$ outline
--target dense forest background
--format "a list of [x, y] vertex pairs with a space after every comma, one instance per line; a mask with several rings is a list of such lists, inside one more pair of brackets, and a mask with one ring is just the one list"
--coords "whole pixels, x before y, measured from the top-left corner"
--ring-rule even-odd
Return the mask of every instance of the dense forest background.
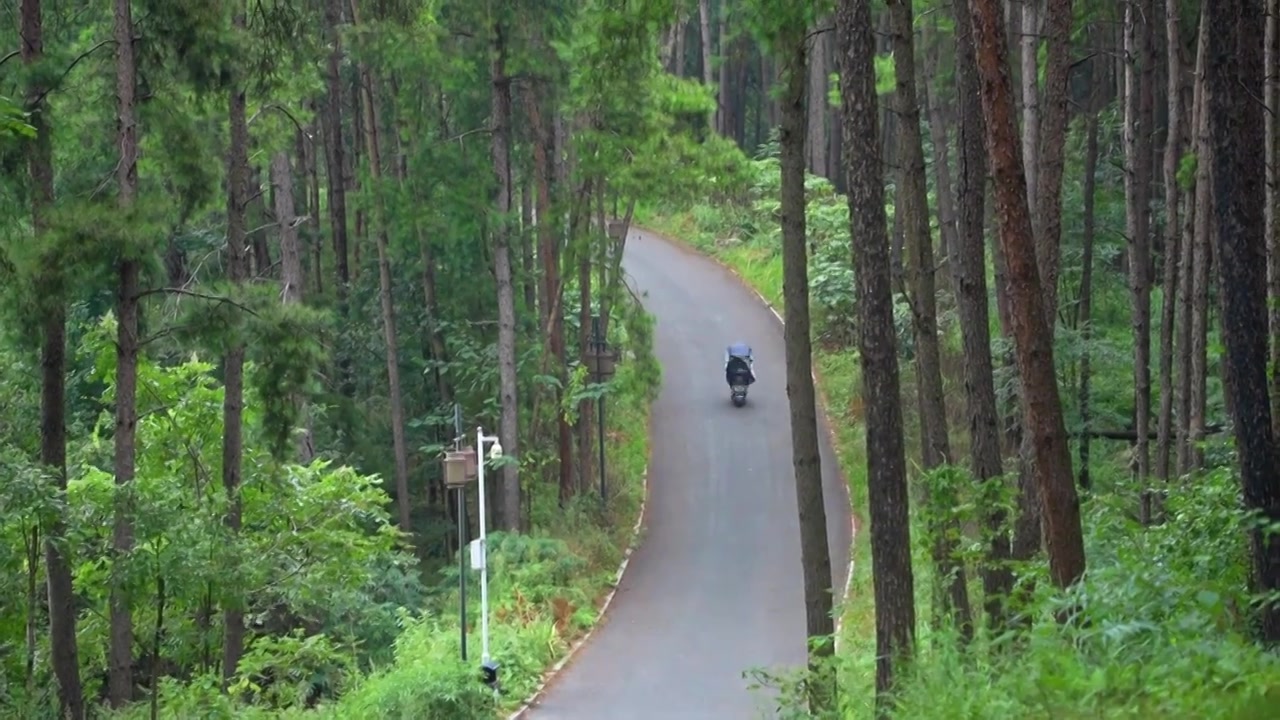
[[[1280, 56], [1275, 0], [1199, 2], [650, 0], [285, 2], [8, 0], [0, 50], [0, 623], [0, 709], [14, 717], [486, 717], [519, 704], [566, 646], [591, 626], [642, 499], [648, 405], [660, 381], [649, 318], [621, 280], [628, 225], [652, 225], [721, 259], [787, 312], [789, 380], [816, 372], [860, 521], [850, 596], [841, 604], [804, 534], [811, 613], [814, 659], [804, 676], [758, 675], [792, 717], [863, 717], [876, 708], [903, 717], [1260, 717], [1279, 700], [1280, 664], [1266, 646], [1280, 639], [1280, 463], [1275, 452], [1280, 348], [1280, 184], [1276, 183]], [[502, 437], [489, 488], [495, 646], [503, 661], [503, 695], [496, 697], [458, 656], [457, 540], [475, 537], [475, 493], [458, 509], [444, 484], [439, 454], [478, 425]], [[591, 378], [586, 359], [599, 338], [620, 353], [616, 376]], [[607, 469], [594, 460], [598, 398], [607, 402]]]

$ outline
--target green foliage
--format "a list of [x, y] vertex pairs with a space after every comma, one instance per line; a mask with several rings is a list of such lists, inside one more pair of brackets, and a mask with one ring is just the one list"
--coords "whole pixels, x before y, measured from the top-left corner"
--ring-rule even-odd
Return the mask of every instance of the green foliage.
[[[935, 619], [920, 623], [920, 658], [900, 684], [896, 718], [1183, 717], [1263, 718], [1279, 698], [1280, 663], [1249, 640], [1250, 609], [1259, 599], [1248, 594], [1247, 519], [1239, 512], [1238, 486], [1226, 443], [1207, 443], [1208, 471], [1169, 487], [1166, 524], [1139, 529], [1132, 515], [1138, 489], [1131, 484], [1127, 449], [1095, 440], [1091, 470], [1096, 489], [1083, 508], [1090, 570], [1083, 583], [1065, 594], [1054, 590], [1042, 560], [1017, 569], [1035, 585], [1015, 606], [1029, 625], [1023, 640], [1011, 647], [1008, 637], [993, 637], [983, 626], [968, 649], [961, 650], [957, 633], [937, 611], [931, 547], [938, 534], [960, 528], [958, 556], [967, 565], [975, 611], [981, 609], [978, 566], [988, 538], [980, 518], [993, 504], [1012, 509], [1015, 494], [1010, 476], [975, 486], [967, 472], [950, 466], [915, 475], [912, 537], [919, 617]], [[1131, 416], [1132, 364], [1128, 290], [1123, 274], [1105, 271], [1118, 264], [1125, 250], [1124, 239], [1106, 229], [1095, 238], [1093, 312], [1089, 340], [1069, 320], [1080, 276], [1082, 123], [1069, 135], [1064, 196], [1063, 291], [1068, 321], [1059, 325], [1055, 348], [1070, 431], [1084, 424], [1073, 392], [1079, 361], [1087, 348], [1093, 367], [1091, 427], [1123, 427]], [[815, 313], [815, 368], [836, 435], [836, 451], [850, 483], [855, 509], [866, 494], [858, 361], [848, 342], [836, 342], [853, 312], [847, 258], [847, 211], [822, 180], [808, 179], [812, 301]], [[640, 220], [682, 238], [727, 264], [777, 306], [782, 298], [777, 236], [777, 168], [766, 145], [750, 190], [741, 203], [713, 205], [695, 200], [645, 210]], [[868, 542], [856, 542], [849, 603], [842, 611], [841, 649], [834, 663], [840, 679], [843, 708], [826, 719], [872, 717], [875, 679], [875, 633]], [[1099, 229], [1123, 227], [1123, 169], [1103, 161], [1098, 168], [1095, 223]], [[804, 708], [806, 675], [749, 672], [753, 684], [776, 689], [780, 717], [814, 717]], [[1120, 142], [1120, 116], [1113, 108], [1101, 114], [1099, 143], [1106, 158], [1115, 154]], [[944, 302], [940, 319], [945, 354], [958, 354], [958, 329]], [[1221, 415], [1221, 392], [1217, 372], [1209, 372], [1209, 416]], [[898, 312], [902, 360], [910, 357], [909, 315]], [[998, 367], [996, 380], [1002, 397], [1016, 388], [1016, 373]], [[903, 364], [904, 397], [913, 393], [911, 365]], [[1194, 157], [1183, 158], [1183, 178], [1194, 171]], [[998, 336], [992, 341], [997, 360], [1007, 348]], [[1073, 618], [1065, 626], [1057, 620], [1066, 612]]]
[[0, 138], [10, 142], [14, 137], [25, 138], [35, 138], [35, 130], [27, 121], [29, 114], [9, 98], [4, 96], [0, 96]]

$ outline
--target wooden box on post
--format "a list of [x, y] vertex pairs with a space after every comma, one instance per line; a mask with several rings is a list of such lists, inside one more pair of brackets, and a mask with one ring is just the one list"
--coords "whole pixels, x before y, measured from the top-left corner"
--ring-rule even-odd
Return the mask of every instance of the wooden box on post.
[[444, 469], [444, 478], [446, 487], [452, 489], [464, 487], [478, 477], [477, 453], [473, 447], [466, 447], [459, 450], [447, 450], [443, 461]]
[[617, 357], [613, 352], [605, 347], [602, 342], [588, 349], [585, 357], [588, 373], [598, 382], [604, 382], [608, 380], [615, 374]]

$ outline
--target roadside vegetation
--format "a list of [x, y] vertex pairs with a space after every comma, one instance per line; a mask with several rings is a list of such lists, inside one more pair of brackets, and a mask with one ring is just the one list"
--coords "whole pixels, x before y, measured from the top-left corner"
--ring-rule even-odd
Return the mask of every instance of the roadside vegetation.
[[[911, 473], [913, 566], [920, 623], [919, 654], [899, 690], [895, 717], [912, 718], [1265, 718], [1280, 699], [1280, 658], [1253, 643], [1246, 620], [1251, 601], [1245, 516], [1238, 508], [1238, 480], [1226, 439], [1217, 435], [1205, 443], [1206, 466], [1169, 488], [1166, 523], [1144, 528], [1136, 518], [1137, 491], [1130, 476], [1131, 449], [1125, 441], [1096, 442], [1088, 465], [1094, 488], [1084, 501], [1085, 544], [1094, 567], [1079, 586], [1066, 593], [1052, 589], [1043, 560], [1026, 563], [1022, 575], [1033, 588], [1017, 609], [1025, 624], [1017, 653], [995, 651], [1007, 639], [982, 627], [972, 646], [960, 648], [957, 628], [944, 619], [932, 571], [930, 513], [945, 512], [967, 529], [960, 548], [971, 567], [981, 556], [978, 485], [963, 465]], [[842, 707], [832, 718], [872, 718], [875, 693], [875, 609], [872, 595], [861, 389], [852, 323], [854, 301], [846, 202], [826, 179], [809, 175], [807, 185], [815, 368], [842, 471], [849, 482], [858, 531], [854, 541], [855, 572], [844, 607], [838, 658]], [[644, 207], [637, 212], [638, 223], [690, 245], [725, 264], [782, 311], [776, 146], [767, 146], [749, 163], [751, 183], [734, 202]], [[1099, 272], [1094, 285], [1095, 332], [1088, 342], [1093, 378], [1091, 400], [1094, 428], [1122, 429], [1132, 389], [1127, 287], [1123, 275]], [[900, 295], [897, 317], [909, 453], [919, 455], [919, 416], [916, 412], [910, 308]], [[941, 312], [946, 386], [954, 425], [964, 426], [961, 342], [953, 308]], [[783, 717], [808, 718], [800, 678], [757, 670], [750, 674], [765, 685], [783, 687]], [[1098, 179], [1098, 224], [1122, 221], [1124, 212], [1119, 171], [1109, 170]], [[1061, 327], [1056, 344], [1063, 387], [1078, 381], [1083, 342], [1078, 334]], [[1079, 233], [1081, 182], [1068, 180], [1064, 189], [1066, 238]], [[1123, 238], [1098, 237], [1099, 254], [1113, 257], [1123, 249]], [[1067, 402], [1068, 425], [1077, 436], [1084, 428], [1078, 405]], [[1081, 154], [1068, 152], [1067, 178], [1081, 178]], [[1210, 409], [1221, 414], [1221, 386], [1211, 379]], [[1078, 619], [1066, 628], [1055, 617], [1074, 604]], [[1119, 134], [1119, 117], [1104, 116], [1105, 132], [1113, 138]], [[1013, 378], [1007, 368], [999, 379], [1006, 401]], [[1082, 146], [1083, 123], [1073, 129], [1070, 148]], [[958, 432], [955, 457], [964, 458], [968, 447]], [[993, 312], [993, 345], [1005, 348]], [[981, 595], [975, 573], [970, 573], [973, 596]], [[996, 500], [1016, 509], [1010, 492]], [[1077, 278], [1079, 270], [1068, 265], [1065, 275]]]
[[[554, 19], [524, 14], [517, 3], [255, 3], [20, 0], [0, 38], [0, 275], [0, 716], [28, 718], [492, 718], [522, 705], [550, 667], [592, 626], [632, 537], [644, 494], [649, 408], [661, 382], [650, 318], [621, 281], [622, 234], [611, 233], [603, 208], [661, 196], [643, 178], [713, 156], [725, 143], [698, 143], [678, 120], [708, 106], [706, 92], [660, 72], [653, 34], [614, 32], [655, 16], [655, 4], [578, 3]], [[477, 426], [500, 438], [504, 455], [486, 466], [491, 638], [500, 694], [482, 682], [479, 573], [466, 567], [467, 660], [460, 658], [459, 565], [479, 533], [476, 482], [459, 496], [444, 483], [443, 452], [473, 443]], [[591, 352], [602, 340], [616, 372], [606, 378], [589, 372]], [[670, 193], [714, 190], [710, 174], [690, 172]], [[607, 406], [605, 469], [597, 461], [600, 402]], [[520, 77], [530, 65], [550, 70], [545, 78]]]

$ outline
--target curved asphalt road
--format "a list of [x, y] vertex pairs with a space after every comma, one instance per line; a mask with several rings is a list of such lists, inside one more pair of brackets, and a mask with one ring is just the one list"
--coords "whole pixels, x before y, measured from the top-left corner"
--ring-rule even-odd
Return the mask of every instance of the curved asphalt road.
[[[651, 234], [632, 229], [624, 262], [648, 310], [656, 316], [656, 351], [663, 367], [663, 388], [653, 408], [649, 496], [644, 534], [602, 625], [525, 716], [541, 720], [743, 720], [772, 715], [766, 698], [748, 689], [742, 672], [753, 667], [801, 666], [805, 661], [805, 618], [781, 325], [759, 299], [718, 264]], [[847, 494], [837, 474], [824, 423], [820, 428], [831, 553], [837, 594], [845, 586], [851, 532]], [[723, 348], [738, 339], [754, 346], [757, 378], [744, 408], [732, 407], [723, 375]]]

